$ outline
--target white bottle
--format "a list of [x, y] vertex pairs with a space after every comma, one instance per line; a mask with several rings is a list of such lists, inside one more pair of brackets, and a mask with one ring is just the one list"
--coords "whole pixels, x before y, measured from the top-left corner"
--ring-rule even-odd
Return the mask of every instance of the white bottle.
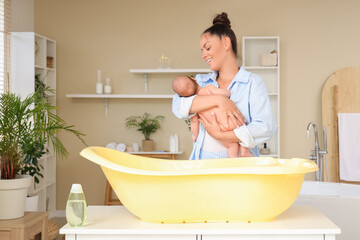
[[174, 135], [170, 135], [169, 142], [169, 151], [171, 152], [175, 152], [176, 150], [175, 151], [176, 146], [175, 145], [175, 139]]
[[103, 92], [103, 85], [101, 81], [101, 70], [98, 70], [98, 75], [96, 86], [96, 94], [102, 94]]
[[106, 85], [104, 87], [104, 93], [107, 94], [111, 94], [112, 90], [111, 86], [110, 85], [110, 78], [107, 78], [106, 81]]
[[82, 188], [81, 184], [73, 184], [69, 195], [66, 207], [66, 217], [67, 221], [71, 227], [82, 227], [84, 224], [86, 219], [87, 213], [87, 206], [84, 194]]
[[174, 134], [175, 144], [175, 152], [178, 152], [179, 151], [178, 136], [177, 134]]
[[139, 152], [139, 144], [138, 143], [134, 143], [132, 144], [133, 148], [134, 153], [135, 152]]

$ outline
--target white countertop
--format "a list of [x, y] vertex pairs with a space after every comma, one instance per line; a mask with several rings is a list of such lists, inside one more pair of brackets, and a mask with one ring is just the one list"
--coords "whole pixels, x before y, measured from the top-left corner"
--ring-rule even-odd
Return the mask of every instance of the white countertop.
[[325, 234], [340, 234], [341, 230], [331, 221], [315, 208], [310, 206], [297, 206], [293, 205], [286, 211], [277, 217], [276, 220], [268, 222], [252, 223], [198, 223], [168, 224], [152, 223], [144, 222], [132, 214], [124, 206], [88, 206], [87, 220], [82, 228], [72, 228], [67, 224], [60, 229], [60, 234], [173, 234], [222, 234], [226, 235], [233, 234], [245, 234], [250, 235], [254, 234], [269, 235], [279, 235], [288, 234], [292, 235]]

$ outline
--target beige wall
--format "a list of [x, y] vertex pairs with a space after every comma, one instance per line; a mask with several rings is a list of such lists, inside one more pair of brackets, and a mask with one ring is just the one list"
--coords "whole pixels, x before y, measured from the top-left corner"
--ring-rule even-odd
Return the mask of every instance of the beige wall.
[[11, 31], [16, 32], [33, 32], [34, 30], [34, 0], [11, 0], [12, 19], [11, 20]]
[[[74, 100], [64, 97], [68, 93], [94, 93], [97, 69], [101, 69], [105, 75], [111, 78], [113, 87], [115, 93], [143, 93], [143, 76], [129, 73], [129, 68], [155, 68], [159, 66], [158, 60], [162, 53], [172, 58], [171, 68], [203, 68], [208, 67], [201, 58], [199, 46], [199, 38], [202, 31], [211, 24], [214, 14], [224, 11], [228, 12], [233, 28], [237, 35], [240, 49], [241, 36], [272, 35], [281, 37], [281, 158], [308, 157], [310, 150], [314, 145], [314, 139], [306, 139], [306, 127], [310, 120], [321, 126], [321, 89], [327, 78], [338, 69], [349, 66], [358, 66], [360, 62], [360, 31], [358, 27], [360, 2], [356, 1], [317, 0], [293, 1], [281, 0], [275, 1], [261, 0], [251, 1], [225, 0], [221, 1], [209, 0], [183, 0], [179, 1], [159, 0], [148, 1], [144, 0], [125, 1], [113, 0], [35, 0], [35, 32], [57, 40], [58, 52], [58, 113], [65, 119], [87, 135], [86, 140], [89, 145], [104, 145], [111, 141], [129, 143], [140, 142], [141, 135], [134, 130], [129, 130], [124, 127], [124, 119], [129, 116], [146, 112], [165, 115], [166, 119], [161, 130], [153, 135], [159, 150], [168, 149], [169, 134], [179, 133], [181, 147], [186, 153], [180, 158], [188, 158], [192, 147], [191, 138], [184, 122], [172, 116], [170, 100], [109, 100], [109, 115], [105, 117], [103, 100], [90, 99]], [[57, 209], [64, 209], [67, 196], [72, 183], [77, 182], [82, 183], [89, 204], [102, 204], [104, 200], [105, 186], [105, 179], [99, 167], [77, 155], [84, 146], [72, 136], [60, 135], [71, 155], [67, 160], [57, 160]], [[171, 75], [149, 75], [149, 93], [171, 93], [170, 87]]]

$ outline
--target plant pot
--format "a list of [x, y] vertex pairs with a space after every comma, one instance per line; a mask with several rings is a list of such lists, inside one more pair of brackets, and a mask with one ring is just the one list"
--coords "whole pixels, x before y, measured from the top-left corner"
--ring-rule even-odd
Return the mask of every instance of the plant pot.
[[154, 149], [154, 142], [151, 138], [150, 140], [142, 140], [142, 147], [144, 152], [152, 152]]
[[29, 186], [31, 185], [32, 177], [27, 175], [17, 175], [15, 179], [0, 179], [0, 219], [11, 219], [23, 217], [24, 215], [26, 199]]

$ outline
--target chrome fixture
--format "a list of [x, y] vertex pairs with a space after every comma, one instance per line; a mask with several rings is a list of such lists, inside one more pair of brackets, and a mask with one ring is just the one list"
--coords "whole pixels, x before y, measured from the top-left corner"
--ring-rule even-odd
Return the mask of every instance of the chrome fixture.
[[[315, 162], [318, 166], [319, 170], [316, 173], [316, 181], [322, 181], [323, 177], [324, 164], [325, 162], [326, 171], [327, 181], [329, 180], [328, 178], [327, 159], [326, 154], [328, 153], [327, 150], [327, 134], [326, 127], [323, 127], [323, 132], [324, 150], [321, 150], [319, 144], [318, 137], [318, 133], [316, 125], [312, 122], [310, 122], [307, 127], [307, 138], [310, 138], [310, 131], [312, 127], [314, 129], [315, 139], [315, 150], [311, 150], [310, 156], [310, 160], [315, 160]], [[325, 161], [322, 160], [324, 159]]]

